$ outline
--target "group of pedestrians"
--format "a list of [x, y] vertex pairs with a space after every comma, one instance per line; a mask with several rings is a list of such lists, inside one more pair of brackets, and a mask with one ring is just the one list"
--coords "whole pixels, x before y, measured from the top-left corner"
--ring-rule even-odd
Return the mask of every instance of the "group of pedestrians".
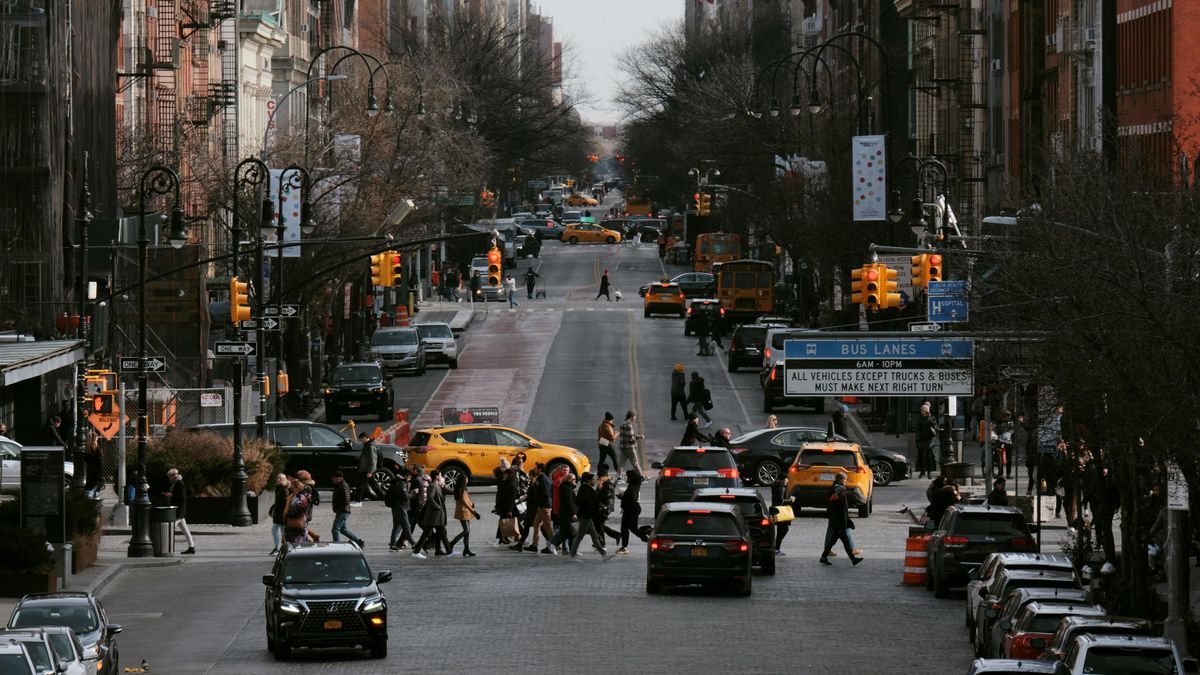
[[670, 394], [671, 398], [670, 412], [672, 421], [677, 421], [677, 408], [681, 411], [685, 419], [690, 420], [695, 417], [702, 417], [705, 421], [705, 428], [711, 426], [712, 422], [709, 412], [713, 407], [712, 395], [703, 377], [696, 371], [692, 371], [690, 382], [686, 378], [684, 364], [678, 363], [674, 366], [671, 376]]

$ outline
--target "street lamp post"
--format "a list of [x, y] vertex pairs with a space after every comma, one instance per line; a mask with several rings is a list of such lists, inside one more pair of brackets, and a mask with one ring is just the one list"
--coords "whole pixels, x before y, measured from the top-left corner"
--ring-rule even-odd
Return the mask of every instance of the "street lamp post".
[[[86, 376], [90, 339], [87, 321], [87, 285], [88, 227], [93, 218], [91, 210], [91, 197], [88, 185], [88, 160], [85, 152], [82, 189], [80, 193], [77, 220], [79, 228], [79, 241], [77, 270], [79, 278], [77, 287], [79, 320], [77, 336], [83, 342], [84, 356], [77, 374], [77, 383], [76, 436], [72, 488], [83, 488], [86, 483], [86, 461], [82, 454], [86, 451], [88, 422], [86, 418], [87, 405]], [[95, 482], [100, 476], [90, 477]]]
[[[300, 227], [302, 233], [311, 233], [313, 228], [309, 200], [310, 175], [306, 168], [296, 165], [290, 165], [279, 173], [277, 195], [278, 202], [277, 217], [275, 225], [277, 247], [276, 264], [277, 268], [275, 292], [276, 318], [280, 323], [276, 339], [277, 373], [286, 372], [283, 345], [283, 261], [286, 224], [284, 213], [286, 197], [285, 188], [298, 190], [301, 202], [300, 215], [301, 220]], [[276, 403], [275, 410], [276, 421], [282, 419], [282, 397], [279, 385], [280, 380], [278, 376], [274, 393]]]
[[151, 505], [146, 474], [146, 461], [148, 434], [148, 386], [146, 364], [146, 278], [149, 240], [146, 225], [146, 199], [148, 194], [161, 195], [174, 191], [174, 205], [171, 215], [170, 244], [177, 249], [187, 241], [183, 214], [180, 204], [180, 179], [172, 168], [157, 164], [142, 174], [139, 184], [139, 297], [138, 352], [139, 364], [137, 436], [138, 466], [136, 477], [136, 497], [133, 503], [132, 533], [127, 550], [128, 557], [148, 557], [153, 555], [153, 548], [149, 536], [149, 510]]
[[[247, 474], [245, 470], [242, 440], [242, 396], [244, 355], [238, 355], [234, 357], [233, 426], [234, 469], [230, 479], [230, 509], [228, 515], [229, 523], [234, 526], [249, 526], [253, 522], [245, 500]], [[243, 188], [264, 186], [269, 178], [269, 170], [261, 160], [251, 157], [240, 162], [235, 169], [232, 196], [231, 230], [232, 246], [232, 276], [240, 276], [239, 262], [242, 232], [238, 196]], [[234, 336], [239, 342], [243, 337], [240, 326], [235, 324], [233, 328]], [[269, 221], [272, 213], [269, 201], [266, 202], [266, 211], [260, 214]], [[258, 437], [262, 438], [261, 428]]]

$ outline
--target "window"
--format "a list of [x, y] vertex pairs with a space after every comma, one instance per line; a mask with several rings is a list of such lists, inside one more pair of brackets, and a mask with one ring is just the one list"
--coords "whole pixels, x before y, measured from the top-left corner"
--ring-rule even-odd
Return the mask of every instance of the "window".
[[811, 440], [807, 431], [801, 430], [793, 430], [778, 434], [770, 441], [774, 445], [788, 447], [796, 447]]
[[1002, 536], [1006, 537], [1023, 536], [1026, 530], [1024, 518], [1019, 514], [1001, 514], [962, 512], [960, 516], [954, 534]]
[[[376, 346], [383, 345], [418, 345], [418, 335], [416, 331], [410, 329], [408, 330], [393, 330], [377, 331], [372, 338], [372, 345]], [[337, 374], [335, 374], [335, 381], [337, 381]]]
[[417, 326], [417, 330], [422, 338], [453, 338], [453, 333], [447, 324], [421, 324]]
[[98, 619], [89, 605], [74, 603], [69, 605], [49, 607], [43, 605], [31, 606], [20, 609], [10, 622], [11, 628], [22, 628], [44, 626], [65, 626], [71, 628], [78, 634], [94, 632], [98, 627]]
[[455, 438], [451, 442], [466, 444], [487, 445], [493, 445], [493, 437], [491, 429], [463, 429], [454, 433]]
[[1177, 672], [1173, 653], [1169, 650], [1152, 648], [1136, 649], [1121, 647], [1107, 647], [1100, 646], [1090, 648], [1085, 656], [1083, 673], [1172, 673]]
[[688, 471], [713, 471], [724, 468], [733, 468], [735, 464], [731, 455], [726, 451], [715, 451], [707, 448], [705, 452], [699, 452], [687, 450], [673, 450], [663, 464], [664, 467], [679, 468]]
[[304, 445], [302, 429], [298, 426], [286, 425], [276, 426], [271, 429], [275, 442], [279, 445], [285, 447], [298, 447]]
[[856, 455], [853, 451], [840, 451], [828, 452], [818, 449], [807, 449], [801, 451], [797, 463], [813, 466], [827, 466], [847, 468], [858, 466]]
[[732, 537], [741, 537], [741, 532], [736, 521], [731, 514], [721, 513], [702, 513], [679, 512], [671, 513], [664, 517], [661, 525], [657, 530], [660, 536], [679, 536], [702, 535]]
[[296, 584], [323, 583], [362, 583], [370, 581], [370, 574], [365, 561], [361, 556], [337, 555], [335, 556], [304, 556], [288, 559], [285, 566], [283, 578], [285, 582]]
[[501, 446], [508, 446], [526, 448], [530, 447], [528, 439], [514, 432], [495, 428], [492, 432], [495, 438], [495, 444]]
[[332, 430], [325, 427], [317, 426], [311, 426], [309, 429], [310, 440], [314, 446], [324, 446], [335, 447], [340, 445], [345, 441], [344, 437]]
[[63, 634], [49, 634], [48, 637], [51, 645], [58, 659], [69, 662], [75, 661], [74, 649], [68, 636]]
[[21, 642], [28, 653], [36, 668], [40, 670], [49, 671], [53, 672], [53, 668], [48, 650], [46, 644], [40, 641]]
[[379, 366], [370, 365], [363, 365], [359, 366], [341, 366], [336, 369], [332, 378], [332, 383], [337, 384], [378, 380], [381, 378]]

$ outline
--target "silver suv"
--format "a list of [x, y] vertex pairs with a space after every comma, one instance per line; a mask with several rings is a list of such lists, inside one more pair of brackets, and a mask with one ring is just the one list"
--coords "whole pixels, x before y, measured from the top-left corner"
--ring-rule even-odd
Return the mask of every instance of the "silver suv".
[[449, 325], [443, 322], [418, 323], [415, 327], [418, 332], [428, 363], [444, 362], [452, 369], [458, 369], [458, 346], [454, 335]]
[[394, 328], [381, 328], [375, 331], [371, 341], [371, 358], [379, 361], [386, 373], [409, 371], [421, 376], [426, 370], [426, 354], [418, 331], [411, 327], [396, 327]]

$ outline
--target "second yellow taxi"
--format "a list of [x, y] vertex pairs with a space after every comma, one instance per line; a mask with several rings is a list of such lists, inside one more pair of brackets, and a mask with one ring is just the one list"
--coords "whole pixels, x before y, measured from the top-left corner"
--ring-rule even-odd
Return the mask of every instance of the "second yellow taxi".
[[853, 497], [849, 504], [857, 506], [859, 518], [868, 518], [873, 506], [873, 478], [872, 471], [864, 459], [859, 445], [854, 443], [831, 441], [818, 441], [803, 444], [789, 469], [786, 492], [794, 498], [793, 508], [798, 511], [802, 507], [825, 508], [828, 502], [829, 490], [833, 484], [837, 473], [846, 473], [846, 489]]
[[685, 296], [678, 283], [661, 282], [648, 285], [644, 298], [644, 316], [648, 318], [653, 314], [660, 313], [674, 314], [682, 318], [685, 314]]
[[621, 241], [621, 233], [603, 227], [593, 223], [575, 223], [566, 226], [561, 236], [562, 241], [570, 244], [587, 243], [599, 243], [614, 244]]
[[590, 469], [590, 461], [582, 452], [567, 446], [543, 443], [517, 430], [499, 425], [467, 424], [420, 429], [415, 432], [407, 449], [409, 466], [421, 466], [427, 471], [438, 468], [450, 486], [466, 474], [472, 483], [494, 481], [493, 473], [502, 457], [510, 461], [519, 454], [525, 454], [525, 471], [529, 470], [537, 463], [544, 463], [551, 473], [561, 466], [566, 466], [577, 476]]

